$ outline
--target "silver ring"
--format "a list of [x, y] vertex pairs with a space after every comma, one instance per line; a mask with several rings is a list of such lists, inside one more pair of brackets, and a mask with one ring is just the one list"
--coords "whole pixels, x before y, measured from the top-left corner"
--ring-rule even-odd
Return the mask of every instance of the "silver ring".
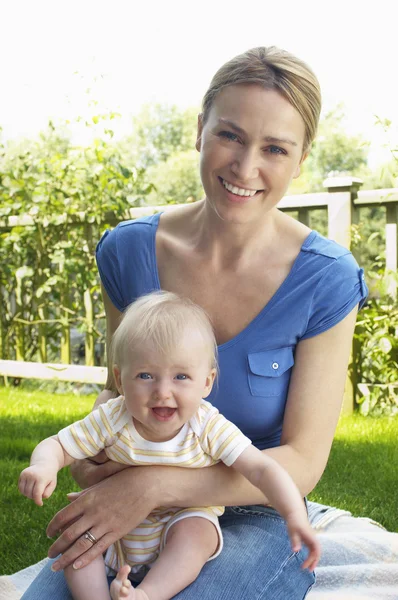
[[91, 543], [96, 544], [98, 540], [95, 537], [90, 531], [86, 531], [84, 535], [84, 538], [90, 541]]

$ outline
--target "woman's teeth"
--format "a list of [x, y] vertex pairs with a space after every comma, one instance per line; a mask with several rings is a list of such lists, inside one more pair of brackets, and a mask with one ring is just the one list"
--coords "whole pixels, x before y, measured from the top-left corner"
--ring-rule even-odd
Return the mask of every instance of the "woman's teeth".
[[248, 196], [252, 197], [253, 196], [257, 193], [257, 190], [248, 190], [234, 186], [227, 182], [226, 180], [222, 179], [222, 182], [225, 188], [232, 193], [233, 193], [240, 196]]

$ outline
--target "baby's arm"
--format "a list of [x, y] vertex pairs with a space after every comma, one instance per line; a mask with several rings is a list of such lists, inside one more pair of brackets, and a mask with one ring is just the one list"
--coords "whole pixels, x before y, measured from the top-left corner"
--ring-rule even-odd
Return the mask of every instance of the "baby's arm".
[[302, 567], [314, 570], [320, 557], [320, 545], [308, 521], [304, 503], [297, 487], [287, 472], [274, 460], [253, 446], [248, 446], [231, 466], [243, 475], [254, 485], [260, 489], [267, 498], [272, 506], [283, 516], [286, 521], [293, 550], [297, 553], [303, 543], [309, 548], [309, 554]]
[[74, 460], [63, 448], [59, 441], [57, 435], [44, 440], [37, 445], [32, 454], [29, 467], [23, 470], [19, 479], [18, 486], [21, 493], [27, 497], [33, 499], [38, 506], [43, 506], [43, 499], [50, 497], [56, 487], [57, 479], [57, 474], [60, 469], [71, 464]]

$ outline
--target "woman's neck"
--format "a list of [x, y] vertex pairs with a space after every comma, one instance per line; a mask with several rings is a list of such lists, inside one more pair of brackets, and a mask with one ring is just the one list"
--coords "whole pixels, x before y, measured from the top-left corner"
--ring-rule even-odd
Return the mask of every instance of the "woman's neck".
[[265, 215], [263, 219], [250, 222], [234, 222], [222, 219], [206, 201], [197, 209], [193, 223], [193, 227], [191, 240], [201, 254], [211, 261], [215, 267], [238, 267], [251, 262], [253, 257], [257, 256], [260, 248], [263, 256], [269, 251], [272, 255], [277, 228], [278, 211], [274, 210]]

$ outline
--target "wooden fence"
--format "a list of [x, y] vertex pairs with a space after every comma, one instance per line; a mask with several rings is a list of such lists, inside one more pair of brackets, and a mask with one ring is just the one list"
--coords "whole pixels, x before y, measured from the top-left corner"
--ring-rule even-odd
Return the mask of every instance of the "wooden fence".
[[[103, 383], [106, 378], [106, 369], [103, 365], [93, 366], [101, 362], [101, 358], [95, 358], [95, 347], [99, 340], [103, 344], [103, 334], [94, 326], [95, 319], [104, 320], [104, 314], [94, 310], [95, 299], [89, 290], [83, 290], [82, 294], [86, 325], [84, 349], [85, 365], [71, 365], [71, 321], [66, 302], [59, 309], [60, 313], [57, 319], [61, 326], [59, 363], [47, 363], [47, 342], [42, 325], [51, 320], [43, 306], [33, 320], [23, 319], [18, 311], [18, 303], [23, 303], [19, 292], [15, 290], [15, 316], [13, 324], [15, 328], [15, 361], [5, 351], [4, 343], [6, 332], [0, 331], [0, 371], [4, 377], [24, 377], [56, 380]], [[278, 207], [283, 211], [296, 212], [299, 220], [306, 225], [310, 224], [311, 211], [319, 209], [327, 210], [327, 236], [347, 248], [351, 246], [352, 225], [360, 223], [360, 208], [365, 207], [380, 206], [386, 209], [386, 268], [396, 272], [398, 265], [398, 188], [360, 191], [362, 181], [352, 177], [326, 179], [324, 183], [325, 192], [283, 197]], [[36, 327], [38, 331], [38, 340], [40, 363], [26, 362], [26, 350], [24, 346], [24, 331], [25, 327]], [[12, 227], [33, 225], [28, 215], [23, 217], [10, 217], [5, 221], [0, 222], [0, 231]], [[166, 210], [173, 210], [174, 206], [161, 207], [131, 208], [129, 217], [134, 218]], [[344, 408], [350, 412], [354, 402], [356, 382], [347, 380]], [[397, 294], [396, 284], [391, 283], [392, 287], [389, 291], [395, 298]], [[84, 223], [84, 215], [76, 215], [76, 220]]]

